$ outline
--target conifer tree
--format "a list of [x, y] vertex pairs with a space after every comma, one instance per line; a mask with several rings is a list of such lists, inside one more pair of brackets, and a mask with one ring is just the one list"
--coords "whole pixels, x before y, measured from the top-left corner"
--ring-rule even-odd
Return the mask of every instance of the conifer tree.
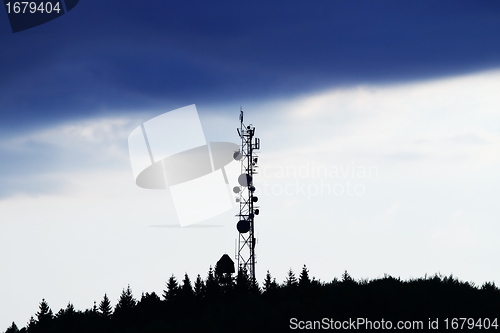
[[198, 273], [194, 286], [194, 295], [199, 298], [201, 298], [204, 296], [205, 288], [204, 282], [199, 274]]
[[266, 277], [264, 281], [263, 287], [264, 291], [268, 291], [270, 288], [272, 280], [271, 274], [270, 274], [269, 270], [267, 270]]
[[74, 305], [70, 302], [68, 302], [66, 309], [64, 311], [65, 314], [68, 315], [73, 315], [75, 312]]
[[60, 318], [66, 318], [71, 317], [75, 314], [75, 310], [73, 304], [70, 302], [68, 302], [67, 306], [65, 309], [61, 308], [59, 312], [55, 315], [55, 318], [59, 319]]
[[220, 288], [218, 280], [214, 274], [214, 271], [211, 266], [210, 266], [208, 274], [206, 281], [206, 296], [208, 297], [212, 297], [218, 295], [220, 291]]
[[102, 301], [100, 302], [99, 307], [99, 311], [102, 317], [106, 318], [110, 318], [112, 313], [112, 308], [111, 303], [106, 293], [105, 294]]
[[238, 273], [236, 279], [236, 284], [235, 288], [238, 294], [247, 294], [250, 292], [251, 286], [251, 281], [248, 275], [248, 272], [245, 266], [243, 266], [239, 268]]
[[134, 298], [129, 284], [127, 288], [127, 290], [123, 289], [122, 294], [121, 294], [117, 304], [116, 307], [115, 311], [118, 310], [129, 310], [135, 307], [135, 306], [137, 302]]
[[140, 303], [147, 304], [148, 306], [151, 305], [157, 306], [161, 301], [157, 294], [155, 292], [149, 293], [147, 291], [145, 295], [143, 292]]
[[347, 283], [353, 283], [355, 282], [353, 278], [351, 277], [347, 271], [346, 269], [345, 271], [342, 275], [342, 282]]
[[182, 294], [183, 298], [188, 298], [194, 295], [193, 289], [191, 283], [191, 282], [187, 273], [186, 272], [184, 278], [182, 281], [183, 283], [181, 289]]
[[303, 288], [307, 288], [311, 283], [306, 265], [304, 263], [301, 273], [299, 277], [299, 287]]
[[33, 316], [31, 316], [29, 322], [28, 321], [27, 326], [28, 330], [33, 328], [35, 327], [37, 323], [35, 319], [34, 320]]
[[266, 292], [270, 292], [270, 291], [278, 289], [278, 285], [275, 278], [273, 279], [269, 271], [269, 269], [266, 274], [266, 279], [265, 277], [263, 288], [265, 293]]
[[174, 275], [172, 273], [172, 276], [171, 276], [166, 284], [167, 289], [163, 291], [163, 297], [166, 301], [170, 301], [174, 300], [177, 296], [179, 291], [179, 286], [177, 281]]
[[261, 288], [260, 288], [258, 283], [255, 277], [251, 276], [253, 277], [249, 277], [250, 286], [249, 290], [251, 295], [260, 295], [261, 293]]
[[270, 290], [275, 290], [279, 288], [279, 284], [277, 283], [276, 278], [273, 278], [273, 282], [271, 283], [271, 287], [272, 289]]
[[65, 309], [61, 308], [55, 315], [56, 318], [63, 317], [65, 314]]
[[288, 272], [288, 274], [284, 284], [285, 284], [285, 287], [289, 288], [293, 288], [297, 286], [297, 280], [294, 273], [293, 272], [291, 268], [290, 269]]
[[44, 323], [50, 321], [53, 317], [53, 313], [45, 299], [42, 299], [42, 301], [39, 306], [39, 310], [36, 314], [38, 323]]
[[8, 328], [7, 329], [5, 332], [6, 333], [15, 333], [19, 332], [19, 330], [16, 324], [14, 323], [16, 322], [12, 322], [12, 325]]

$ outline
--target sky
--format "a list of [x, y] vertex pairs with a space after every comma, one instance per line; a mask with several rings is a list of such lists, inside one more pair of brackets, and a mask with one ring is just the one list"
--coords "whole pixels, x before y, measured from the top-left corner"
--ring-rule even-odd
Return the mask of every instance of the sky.
[[263, 281], [267, 269], [281, 283], [290, 267], [297, 273], [305, 263], [314, 277], [327, 282], [347, 271], [355, 278], [376, 278], [388, 274], [406, 279], [439, 273], [480, 284], [486, 281], [500, 281], [497, 211], [500, 157], [500, 42], [500, 3], [492, 1], [381, 1], [280, 1], [270, 2], [188, 1], [106, 1], [82, 0], [71, 12], [38, 27], [12, 34], [6, 12], [0, 14], [0, 283], [0, 332], [13, 322], [24, 327], [44, 297], [55, 312], [70, 302], [83, 311], [101, 300], [105, 292], [115, 304], [121, 292], [129, 283], [136, 298], [143, 292], [162, 292], [170, 275], [204, 275], [224, 253], [235, 256], [236, 208], [201, 224], [214, 227], [171, 227], [178, 222], [171, 196], [167, 190], [146, 190], [135, 185], [127, 147], [128, 134], [143, 122], [171, 110], [196, 103], [206, 140], [238, 143], [237, 129], [240, 106], [261, 140], [260, 171], [255, 180], [261, 213], [256, 220], [257, 279]]

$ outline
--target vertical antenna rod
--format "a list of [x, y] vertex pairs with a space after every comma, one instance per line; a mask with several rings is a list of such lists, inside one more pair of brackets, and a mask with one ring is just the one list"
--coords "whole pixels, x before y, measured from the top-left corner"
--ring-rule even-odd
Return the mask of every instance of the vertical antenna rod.
[[259, 208], [254, 204], [258, 201], [258, 197], [254, 195], [255, 189], [253, 182], [254, 174], [257, 174], [256, 170], [257, 166], [258, 158], [255, 154], [255, 150], [260, 150], [260, 139], [254, 137], [255, 131], [255, 127], [251, 125], [245, 126], [243, 120], [243, 112], [240, 107], [240, 126], [237, 130], [241, 140], [241, 149], [233, 154], [235, 159], [241, 161], [241, 174], [238, 179], [239, 186], [233, 190], [240, 195], [235, 199], [240, 205], [239, 215], [237, 213], [238, 220], [237, 227], [239, 235], [237, 261], [239, 269], [246, 268], [251, 278], [255, 279], [255, 248], [256, 240], [254, 234], [254, 217], [259, 214]]

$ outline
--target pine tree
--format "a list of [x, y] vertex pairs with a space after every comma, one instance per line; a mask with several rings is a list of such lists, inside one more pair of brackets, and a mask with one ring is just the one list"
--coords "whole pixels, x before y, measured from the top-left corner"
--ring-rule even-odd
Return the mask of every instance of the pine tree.
[[248, 272], [245, 266], [243, 266], [239, 268], [238, 273], [236, 279], [236, 284], [235, 288], [238, 294], [245, 294], [245, 295], [249, 293], [251, 289], [251, 283], [252, 285], [249, 275], [248, 277]]
[[183, 281], [182, 279], [183, 285], [182, 283], [181, 292], [184, 300], [185, 299], [193, 296], [194, 294], [192, 287], [191, 282], [189, 278], [187, 273], [186, 272]]
[[277, 283], [275, 278], [273, 279], [269, 271], [269, 269], [266, 274], [266, 279], [265, 277], [263, 288], [266, 293], [277, 289], [278, 287]]
[[152, 307], [158, 307], [161, 302], [160, 298], [158, 296], [155, 292], [149, 293], [147, 291], [145, 295], [143, 292], [140, 303], [143, 305], [141, 306]]
[[65, 314], [69, 315], [73, 315], [75, 312], [74, 305], [70, 302], [68, 302], [66, 309], [64, 311]]
[[273, 278], [273, 280], [271, 284], [271, 290], [277, 290], [279, 287], [278, 282], [277, 284], [276, 278]]
[[211, 266], [210, 266], [208, 274], [205, 285], [206, 287], [206, 296], [208, 297], [212, 297], [217, 296], [220, 292], [220, 286], [218, 280], [214, 274], [214, 271]]
[[8, 328], [7, 329], [5, 332], [6, 333], [15, 333], [19, 332], [19, 330], [16, 324], [14, 323], [16, 322], [12, 322], [12, 325]]
[[36, 313], [38, 321], [41, 321], [47, 319], [52, 319], [53, 315], [52, 311], [49, 306], [45, 299], [42, 299], [42, 301], [39, 306], [39, 311]]
[[102, 301], [100, 302], [99, 307], [99, 311], [102, 317], [106, 318], [110, 318], [112, 314], [112, 307], [109, 298], [108, 299], [106, 292], [105, 294]]
[[253, 275], [252, 277], [249, 278], [250, 282], [250, 286], [249, 290], [250, 294], [255, 295], [260, 295], [261, 293], [262, 292], [256, 279]]
[[58, 318], [63, 317], [65, 314], [65, 309], [61, 308], [58, 312], [59, 313], [56, 313], [55, 317]]
[[346, 269], [345, 271], [342, 275], [342, 282], [347, 283], [353, 283], [355, 282], [353, 278], [351, 277], [347, 271]]
[[163, 297], [166, 301], [170, 301], [174, 300], [177, 296], [179, 291], [179, 287], [176, 279], [174, 275], [172, 274], [167, 283], [166, 282], [167, 289], [163, 291]]
[[265, 292], [269, 291], [271, 285], [272, 279], [271, 275], [269, 271], [270, 270], [267, 270], [266, 277], [264, 281], [263, 288]]
[[46, 323], [50, 321], [53, 317], [53, 313], [45, 299], [42, 299], [42, 301], [39, 306], [39, 310], [36, 314], [38, 323]]
[[201, 298], [204, 296], [205, 288], [204, 282], [199, 274], [198, 273], [194, 286], [194, 294], [197, 298]]
[[135, 306], [137, 302], [133, 297], [130, 285], [128, 285], [127, 290], [123, 289], [122, 294], [121, 294], [115, 310], [129, 310], [135, 307]]
[[304, 264], [302, 271], [299, 277], [299, 287], [303, 288], [307, 288], [311, 283], [306, 265]]
[[34, 316], [31, 316], [29, 322], [28, 321], [27, 326], [28, 330], [29, 330], [35, 327], [37, 323], [37, 321], [32, 317]]
[[290, 288], [295, 288], [297, 285], [297, 280], [294, 273], [293, 272], [291, 268], [290, 269], [288, 272], [288, 274], [284, 284], [285, 284], [285, 287]]

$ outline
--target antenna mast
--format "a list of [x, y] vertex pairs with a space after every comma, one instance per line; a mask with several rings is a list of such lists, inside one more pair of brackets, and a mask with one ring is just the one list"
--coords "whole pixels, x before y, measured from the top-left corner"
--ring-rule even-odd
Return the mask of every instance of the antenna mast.
[[237, 229], [239, 233], [238, 249], [237, 260], [239, 269], [246, 268], [251, 278], [255, 279], [255, 248], [256, 240], [254, 234], [254, 217], [259, 214], [259, 208], [254, 204], [258, 201], [258, 197], [254, 195], [255, 189], [253, 182], [253, 177], [256, 172], [258, 159], [254, 151], [260, 149], [260, 139], [254, 137], [255, 129], [254, 125], [245, 126], [243, 122], [243, 112], [240, 107], [240, 126], [237, 130], [241, 140], [241, 146], [240, 151], [234, 153], [234, 158], [241, 161], [241, 174], [238, 179], [239, 185], [232, 190], [239, 195], [236, 200], [240, 205], [239, 214], [235, 215], [238, 217]]

